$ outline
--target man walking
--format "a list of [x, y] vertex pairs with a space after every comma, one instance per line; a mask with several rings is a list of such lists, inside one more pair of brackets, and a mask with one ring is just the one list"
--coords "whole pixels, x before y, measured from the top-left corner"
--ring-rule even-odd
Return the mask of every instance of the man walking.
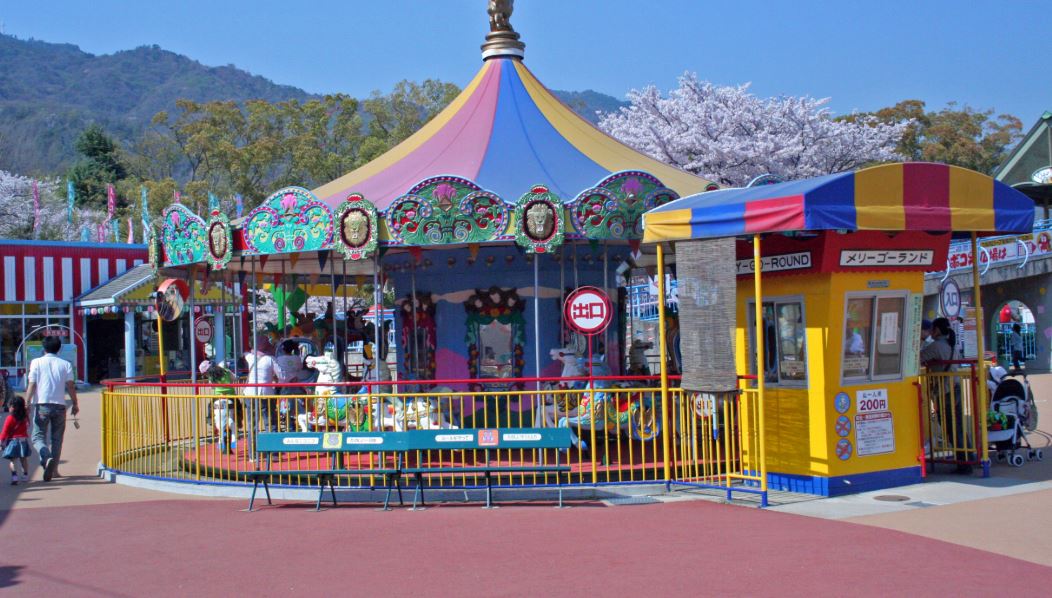
[[43, 341], [44, 355], [31, 361], [29, 369], [26, 398], [34, 406], [32, 440], [44, 471], [43, 478], [46, 483], [54, 477], [60, 459], [66, 420], [66, 411], [65, 394], [68, 393], [72, 401], [72, 415], [76, 416], [79, 412], [79, 406], [73, 378], [73, 369], [71, 364], [57, 355], [61, 347], [61, 342], [58, 337], [48, 336]]

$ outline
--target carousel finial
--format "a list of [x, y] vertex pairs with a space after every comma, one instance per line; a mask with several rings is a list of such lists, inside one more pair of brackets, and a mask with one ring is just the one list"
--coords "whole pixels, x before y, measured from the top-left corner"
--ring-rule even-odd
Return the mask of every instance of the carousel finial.
[[512, 57], [521, 59], [524, 55], [525, 44], [519, 40], [520, 36], [511, 26], [510, 19], [513, 9], [514, 0], [489, 0], [487, 9], [490, 25], [490, 31], [486, 36], [486, 41], [481, 47], [483, 60], [495, 57]]

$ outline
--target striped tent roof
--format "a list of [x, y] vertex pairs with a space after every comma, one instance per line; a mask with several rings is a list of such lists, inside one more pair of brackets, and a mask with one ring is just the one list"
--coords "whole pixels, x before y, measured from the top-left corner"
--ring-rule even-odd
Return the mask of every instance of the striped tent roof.
[[894, 163], [804, 180], [747, 188], [720, 190], [684, 197], [649, 211], [644, 216], [644, 242], [655, 242], [733, 236], [766, 232], [841, 230], [1028, 232], [1033, 228], [1034, 211], [1032, 199], [986, 175], [959, 167], [930, 163]]
[[471, 82], [442, 112], [409, 138], [376, 159], [312, 192], [331, 206], [339, 205], [351, 192], [364, 194], [381, 211], [423, 179], [441, 175], [453, 175], [469, 179], [508, 202], [514, 202], [536, 184], [546, 185], [566, 202], [613, 173], [626, 170], [642, 170], [651, 174], [682, 196], [702, 191], [710, 182], [659, 162], [607, 136], [558, 100], [517, 58], [503, 56], [488, 59]]

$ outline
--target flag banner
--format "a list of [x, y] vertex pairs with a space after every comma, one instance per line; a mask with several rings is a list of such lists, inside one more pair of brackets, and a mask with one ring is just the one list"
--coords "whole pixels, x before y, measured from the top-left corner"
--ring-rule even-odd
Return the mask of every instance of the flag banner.
[[133, 226], [133, 218], [129, 216], [128, 219], [128, 228], [127, 243], [130, 244], [134, 243]]
[[40, 224], [41, 209], [38, 183], [35, 179], [32, 184], [34, 214], [33, 229], [34, 235], [38, 232]]
[[114, 219], [110, 221], [110, 225], [112, 229], [113, 239], [113, 243], [119, 243], [119, 219]]
[[86, 243], [90, 241], [90, 227], [87, 225], [82, 225], [81, 230], [81, 241]]
[[219, 200], [215, 194], [209, 191], [208, 198], [208, 203], [209, 213], [216, 211], [220, 209], [220, 204]]
[[111, 183], [107, 187], [107, 220], [112, 219], [115, 213], [116, 203], [116, 198], [115, 189]]
[[105, 223], [98, 223], [96, 229], [96, 238], [98, 243], [104, 243], [106, 238], [106, 227]]
[[75, 200], [75, 188], [72, 180], [67, 180], [67, 218], [68, 224], [73, 224], [73, 215]]
[[235, 195], [235, 200], [236, 214], [237, 218], [241, 218], [243, 213], [243, 199], [241, 195]]
[[148, 243], [150, 234], [150, 221], [148, 209], [148, 191], [146, 186], [145, 185], [141, 187], [140, 196], [141, 194], [141, 211], [142, 235], [143, 243]]

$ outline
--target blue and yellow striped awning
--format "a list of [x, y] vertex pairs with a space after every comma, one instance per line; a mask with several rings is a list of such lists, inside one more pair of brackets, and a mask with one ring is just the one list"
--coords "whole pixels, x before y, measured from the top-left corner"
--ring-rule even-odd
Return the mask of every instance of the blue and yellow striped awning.
[[746, 235], [768, 232], [835, 230], [937, 231], [1018, 233], [1032, 231], [1034, 215], [1034, 202], [1018, 191], [983, 174], [959, 167], [932, 163], [894, 163], [804, 180], [747, 188], [712, 191], [685, 197], [654, 209], [644, 215], [644, 242], [655, 242]]

